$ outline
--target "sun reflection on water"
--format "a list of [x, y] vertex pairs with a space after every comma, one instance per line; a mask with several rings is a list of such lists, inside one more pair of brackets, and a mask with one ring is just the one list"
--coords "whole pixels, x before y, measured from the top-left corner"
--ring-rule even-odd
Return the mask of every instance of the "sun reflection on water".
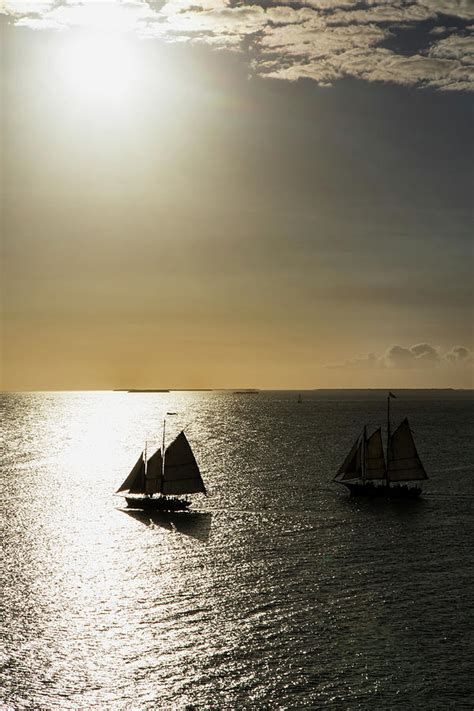
[[[455, 520], [467, 520], [469, 499], [449, 496], [408, 510], [349, 503], [328, 486], [328, 473], [337, 465], [339, 440], [353, 426], [354, 412], [316, 402], [295, 413], [294, 399], [268, 395], [247, 402], [226, 394], [169, 393], [136, 395], [124, 393], [55, 393], [7, 396], [2, 508], [5, 563], [0, 573], [4, 592], [0, 605], [8, 624], [3, 639], [6, 651], [0, 696], [7, 708], [44, 708], [183, 709], [187, 703], [200, 708], [323, 708], [328, 704], [378, 710], [381, 694], [405, 705], [404, 681], [423, 698], [428, 680], [438, 698], [456, 698], [452, 679], [463, 677], [454, 661], [465, 637], [452, 604], [452, 592], [467, 609], [466, 537], [458, 535]], [[113, 495], [147, 440], [160, 440], [162, 420], [167, 410], [180, 413], [169, 421], [170, 439], [185, 423], [211, 497], [198, 499], [194, 513], [154, 515], [122, 510], [122, 501]], [[427, 633], [417, 611], [425, 599], [434, 611]], [[320, 449], [307, 447], [308, 435], [318, 427]], [[446, 639], [442, 649], [432, 649], [433, 634]], [[460, 468], [450, 478], [468, 482]], [[429, 665], [416, 665], [417, 659], [429, 660]], [[465, 412], [456, 425], [462, 431]], [[420, 418], [420, 439], [426, 436]]]

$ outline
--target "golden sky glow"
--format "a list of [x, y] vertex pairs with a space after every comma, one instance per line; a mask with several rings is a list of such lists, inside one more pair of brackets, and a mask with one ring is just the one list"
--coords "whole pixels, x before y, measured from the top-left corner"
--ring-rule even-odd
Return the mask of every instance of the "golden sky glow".
[[[472, 306], [470, 226], [469, 94], [348, 81], [321, 89], [315, 81], [292, 83], [249, 75], [248, 57], [183, 41], [163, 42], [155, 14], [161, 12], [167, 23], [176, 4], [142, 3], [61, 3], [55, 9], [46, 1], [33, 15], [28, 3], [4, 3], [2, 93], [4, 140], [2, 167], [3, 330], [2, 351], [3, 387], [9, 389], [161, 387], [425, 387], [472, 387]], [[222, 9], [197, 13], [186, 6], [181, 18], [174, 17], [174, 31], [205, 33], [202, 24], [230, 22]]]

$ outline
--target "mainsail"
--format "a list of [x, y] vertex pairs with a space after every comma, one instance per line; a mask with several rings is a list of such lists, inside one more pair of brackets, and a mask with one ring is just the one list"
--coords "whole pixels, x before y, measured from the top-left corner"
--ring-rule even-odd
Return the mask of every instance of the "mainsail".
[[145, 481], [145, 465], [143, 455], [143, 451], [129, 474], [116, 493], [128, 490], [128, 491], [136, 493], [144, 491]]
[[407, 418], [405, 418], [390, 438], [388, 457], [388, 479], [391, 481], [411, 481], [427, 479], [428, 477], [419, 457], [416, 448]]
[[191, 448], [183, 431], [182, 431], [165, 451], [165, 458], [162, 489], [162, 493], [166, 495], [170, 494], [175, 495], [206, 492], [204, 484], [197, 464]]
[[381, 432], [381, 428], [379, 428], [366, 440], [365, 455], [365, 469], [364, 478], [370, 480], [378, 480], [386, 478], [386, 471]]
[[145, 486], [145, 492], [151, 495], [161, 491], [162, 483], [162, 475], [163, 461], [161, 451], [159, 448], [148, 460], [146, 469]]
[[338, 470], [335, 479], [338, 481], [360, 478], [362, 474], [362, 455], [361, 457], [362, 442], [360, 437], [358, 437], [346, 458]]

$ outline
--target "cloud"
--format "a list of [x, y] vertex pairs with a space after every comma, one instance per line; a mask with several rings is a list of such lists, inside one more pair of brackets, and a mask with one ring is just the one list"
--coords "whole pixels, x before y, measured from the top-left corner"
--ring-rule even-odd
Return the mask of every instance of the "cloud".
[[383, 367], [381, 360], [374, 353], [370, 353], [365, 356], [347, 359], [341, 364], [328, 365], [327, 368], [336, 369], [370, 369]]
[[387, 352], [384, 357], [384, 362], [387, 368], [432, 367], [440, 362], [441, 358], [438, 350], [429, 344], [425, 343], [421, 343], [407, 348], [397, 345], [392, 346]]
[[470, 0], [421, 0], [418, 4], [425, 6], [431, 9], [436, 13], [455, 17], [468, 20], [474, 19], [474, 3]]
[[469, 365], [474, 363], [474, 354], [466, 348], [462, 346], [454, 346], [444, 357], [450, 362], [456, 364], [462, 364]]
[[36, 30], [53, 28], [66, 29], [77, 27], [119, 32], [138, 31], [141, 25], [156, 18], [158, 14], [143, 0], [126, 0], [122, 2], [118, 0], [55, 0], [47, 2], [40, 1], [12, 0], [0, 0], [0, 11], [15, 18], [17, 25], [29, 27]]
[[[474, 39], [473, 35], [474, 3], [470, 0], [303, 0], [243, 0], [237, 5], [231, 0], [137, 0], [80, 1], [75, 0], [0, 0], [0, 11], [14, 22], [34, 29], [85, 26], [134, 31], [141, 36], [172, 42], [204, 43], [216, 48], [228, 48], [246, 53], [253, 72], [268, 78], [293, 81], [309, 78], [325, 86], [345, 77], [371, 82], [385, 82], [421, 88], [428, 87], [446, 91], [474, 91]], [[404, 49], [404, 34], [409, 38]]]
[[443, 353], [440, 348], [427, 343], [421, 343], [408, 347], [397, 345], [393, 345], [386, 350], [385, 354], [378, 356], [373, 352], [365, 356], [350, 358], [339, 364], [327, 365], [326, 368], [337, 369], [360, 369], [364, 370], [375, 369], [423, 369], [441, 366], [470, 366], [474, 364], [474, 354], [467, 348], [463, 346], [455, 346]]
[[455, 59], [464, 64], [470, 66], [474, 66], [474, 42], [472, 36], [458, 36], [452, 35], [439, 41], [432, 45], [429, 52], [429, 56], [447, 59]]
[[25, 15], [29, 14], [40, 15], [52, 9], [56, 4], [55, 0], [2, 0], [0, 3], [0, 11], [6, 14], [19, 15]]
[[343, 25], [355, 26], [367, 24], [384, 25], [398, 25], [410, 23], [422, 22], [435, 17], [435, 13], [430, 9], [419, 4], [414, 4], [402, 6], [395, 2], [393, 3], [379, 4], [356, 10], [344, 11], [340, 11], [329, 16], [327, 22], [328, 26]]

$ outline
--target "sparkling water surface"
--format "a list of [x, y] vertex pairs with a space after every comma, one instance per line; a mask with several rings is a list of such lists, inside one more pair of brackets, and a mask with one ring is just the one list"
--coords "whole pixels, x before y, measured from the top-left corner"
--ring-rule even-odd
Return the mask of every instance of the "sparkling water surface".
[[[389, 502], [351, 499], [330, 479], [364, 423], [374, 426], [385, 422], [385, 400], [340, 394], [336, 399], [306, 392], [298, 405], [295, 393], [103, 393], [3, 394], [1, 499], [3, 551], [1, 613], [2, 620], [0, 708], [13, 709], [474, 709], [472, 628], [473, 532], [472, 400], [406, 398], [392, 403], [394, 424], [408, 414], [430, 479], [420, 502]], [[185, 426], [210, 495], [194, 497], [192, 513], [159, 516], [125, 511], [123, 500], [112, 495], [134, 463], [147, 440], [150, 449], [160, 444], [163, 415], [169, 410], [179, 414], [166, 420], [169, 439]]]

